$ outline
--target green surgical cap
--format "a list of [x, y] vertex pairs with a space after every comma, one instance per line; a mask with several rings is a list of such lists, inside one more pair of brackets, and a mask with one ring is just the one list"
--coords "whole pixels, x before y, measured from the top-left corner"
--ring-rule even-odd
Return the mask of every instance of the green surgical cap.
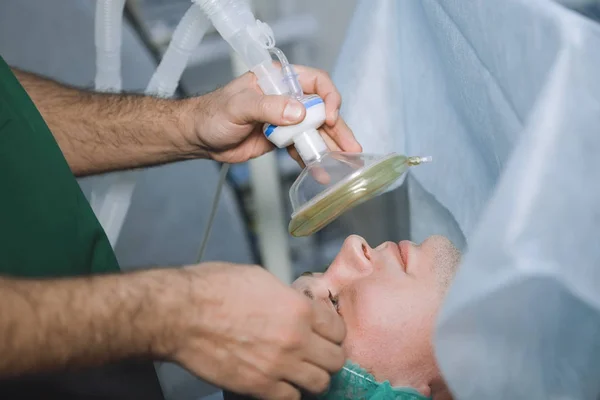
[[332, 376], [329, 389], [323, 394], [318, 397], [322, 400], [355, 400], [359, 399], [364, 400], [431, 400], [424, 396], [414, 389], [405, 387], [392, 387], [388, 380], [382, 383], [376, 381], [374, 377], [361, 367], [349, 361], [348, 360], [341, 371]]

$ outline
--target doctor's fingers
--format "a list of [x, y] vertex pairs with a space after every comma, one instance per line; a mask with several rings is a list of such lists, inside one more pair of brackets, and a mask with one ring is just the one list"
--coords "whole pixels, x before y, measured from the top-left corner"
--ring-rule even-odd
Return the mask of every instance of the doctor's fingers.
[[356, 139], [353, 132], [348, 126], [343, 118], [339, 117], [333, 126], [325, 125], [321, 126], [321, 136], [330, 138], [342, 151], [349, 152], [353, 152], [357, 153], [362, 152], [362, 147]]
[[343, 151], [354, 152], [361, 152], [361, 146], [356, 140], [353, 133], [339, 113], [342, 101], [341, 96], [330, 77], [325, 71], [305, 66], [294, 66], [295, 69], [299, 76], [300, 83], [306, 94], [317, 94], [324, 100], [326, 112], [326, 120], [323, 128], [326, 134], [334, 140]]
[[318, 394], [324, 392], [328, 387], [331, 379], [330, 374], [328, 371], [313, 364], [308, 362], [302, 362], [288, 366], [290, 367], [283, 374], [283, 379], [292, 383], [314, 394]]
[[321, 299], [318, 301], [312, 301], [312, 328], [313, 332], [329, 342], [333, 345], [342, 343], [346, 335], [346, 327], [343, 320], [333, 307], [329, 306]]
[[294, 69], [298, 75], [298, 79], [304, 92], [308, 94], [317, 94], [324, 100], [326, 107], [326, 124], [333, 127], [339, 116], [339, 112], [342, 102], [341, 96], [330, 76], [326, 71], [310, 67], [299, 65], [294, 65]]
[[[345, 151], [323, 130], [325, 129], [320, 129], [319, 131], [329, 150], [332, 151]], [[291, 144], [287, 149], [291, 157], [299, 164], [301, 168], [305, 168], [306, 166], [298, 153], [297, 149]]]
[[304, 361], [313, 365], [331, 374], [340, 370], [344, 364], [345, 360], [345, 353], [341, 345], [335, 344], [323, 338], [316, 334], [312, 334], [308, 342], [308, 346], [304, 353]]

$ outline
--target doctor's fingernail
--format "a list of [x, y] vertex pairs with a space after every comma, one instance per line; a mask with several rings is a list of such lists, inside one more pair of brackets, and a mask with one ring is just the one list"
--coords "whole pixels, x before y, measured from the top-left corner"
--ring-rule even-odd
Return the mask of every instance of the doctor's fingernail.
[[288, 121], [296, 121], [300, 118], [301, 118], [303, 111], [303, 106], [300, 102], [293, 100], [294, 101], [289, 101], [287, 105], [284, 110], [283, 115], [284, 119]]
[[339, 109], [336, 109], [333, 113], [333, 122], [335, 123], [337, 120], [339, 116]]

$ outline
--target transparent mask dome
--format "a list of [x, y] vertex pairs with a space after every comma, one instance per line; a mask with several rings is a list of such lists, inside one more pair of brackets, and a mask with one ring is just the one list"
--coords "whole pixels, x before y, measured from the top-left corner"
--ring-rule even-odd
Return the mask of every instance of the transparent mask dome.
[[429, 158], [411, 157], [396, 154], [378, 155], [358, 153], [328, 152], [318, 159], [309, 163], [296, 180], [290, 190], [290, 199], [293, 210], [292, 219], [289, 225], [289, 232], [294, 236], [307, 236], [321, 229], [348, 210], [380, 194], [403, 175], [411, 165], [416, 165], [429, 160]]

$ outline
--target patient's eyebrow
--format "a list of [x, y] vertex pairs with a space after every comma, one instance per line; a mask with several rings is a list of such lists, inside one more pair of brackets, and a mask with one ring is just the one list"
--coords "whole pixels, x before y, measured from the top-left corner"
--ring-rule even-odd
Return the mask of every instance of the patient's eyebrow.
[[311, 290], [309, 289], [304, 289], [303, 292], [303, 294], [309, 298], [309, 299], [313, 300], [314, 298], [314, 296]]

